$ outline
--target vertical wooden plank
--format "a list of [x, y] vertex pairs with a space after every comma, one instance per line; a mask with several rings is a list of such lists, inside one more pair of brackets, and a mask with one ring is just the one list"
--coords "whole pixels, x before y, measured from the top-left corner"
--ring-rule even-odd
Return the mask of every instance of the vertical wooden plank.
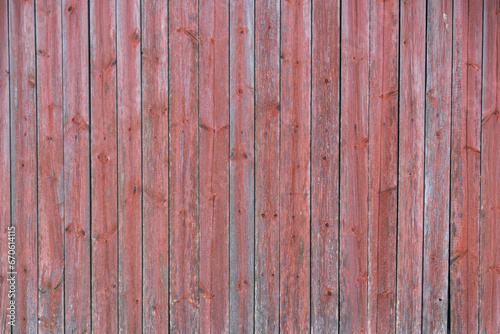
[[421, 331], [422, 305], [423, 231], [424, 183], [424, 152], [425, 88], [426, 1], [402, 1], [400, 5], [400, 65], [399, 85], [400, 89], [399, 102], [399, 174], [398, 183], [400, 191], [398, 191], [398, 248], [396, 326], [396, 333], [416, 333]]
[[368, 246], [367, 241], [368, 223], [368, 114], [369, 84], [368, 80], [369, 40], [369, 2], [366, 0], [342, 1], [341, 14], [342, 41], [341, 46], [341, 129], [340, 216], [340, 331], [362, 333], [367, 331], [367, 276]]
[[35, 40], [35, 2], [31, 1], [9, 1], [10, 82], [11, 144], [11, 188], [12, 224], [15, 228], [16, 234], [16, 273], [16, 326], [12, 328], [14, 333], [35, 333], [37, 329], [37, 194], [37, 150], [36, 93]]
[[64, 293], [65, 303], [65, 331], [72, 333], [82, 333], [91, 331], [91, 298], [90, 229], [90, 154], [89, 113], [89, 46], [88, 1], [81, 1], [64, 0], [62, 4], [63, 18], [63, 99], [64, 145], [65, 241]]
[[117, 146], [116, 83], [116, 3], [112, 0], [99, 1], [90, 0], [90, 27], [91, 57], [90, 61], [91, 79], [91, 159], [92, 224], [91, 229], [92, 241], [92, 332], [116, 333], [118, 331], [117, 258]]
[[340, 1], [319, 0], [313, 3], [312, 32], [312, 108], [311, 165], [312, 180], [311, 189], [312, 196], [311, 219], [311, 294], [312, 311], [311, 318], [312, 333], [335, 333], [339, 331], [338, 303], [339, 299], [338, 279], [339, 203], [339, 176], [340, 158], [339, 154], [340, 102]]
[[279, 237], [280, 233], [279, 226], [280, 222], [279, 211], [279, 188], [280, 116], [280, 0], [255, 1], [255, 125], [255, 163], [256, 167], [255, 174], [255, 306], [255, 332], [279, 333], [279, 328]]
[[483, 65], [482, 134], [481, 163], [481, 183], [480, 270], [481, 279], [480, 284], [480, 302], [479, 329], [481, 333], [494, 333], [500, 331], [500, 228], [499, 220], [500, 214], [500, 152], [499, 148], [500, 136], [500, 2], [491, 0], [486, 0], [484, 4], [483, 59]]
[[118, 326], [120, 332], [131, 333], [138, 333], [142, 331], [142, 234], [141, 191], [142, 187], [141, 168], [141, 72], [140, 39], [140, 0], [117, 1], [117, 90], [118, 126], [118, 252], [119, 283], [118, 290]]
[[450, 130], [451, 110], [452, 28], [453, 18], [451, 1], [442, 1], [438, 2], [430, 1], [427, 7], [427, 62], [425, 136], [425, 172], [424, 215], [424, 261], [423, 316], [422, 331], [426, 333], [447, 332], [448, 288], [448, 278], [450, 191]]
[[229, 295], [230, 311], [230, 332], [252, 332], [254, 328], [253, 318], [254, 300], [254, 86], [254, 0], [232, 0], [230, 4], [230, 291]]
[[452, 112], [451, 119], [452, 123], [451, 170], [451, 215], [450, 282], [451, 332], [458, 333], [478, 333], [479, 289], [479, 237], [480, 171], [481, 117], [482, 29], [483, 1], [479, 0], [464, 1], [454, 1], [453, 16], [453, 51]]
[[36, 0], [36, 33], [37, 75], [38, 165], [38, 188], [39, 192], [38, 203], [38, 330], [44, 332], [60, 332], [64, 331], [64, 234], [64, 195], [63, 154], [62, 93], [62, 58], [61, 3], [54, 0], [43, 1]]
[[168, 144], [169, 140], [168, 117], [169, 113], [168, 104], [169, 87], [168, 82], [168, 6], [161, 0], [142, 0], [142, 98], [143, 121], [142, 125], [143, 203], [143, 329], [144, 333], [155, 333], [166, 330], [169, 326], [169, 237], [168, 233], [169, 185], [169, 159]]
[[169, 4], [170, 98], [170, 111], [169, 131], [170, 137], [170, 235], [171, 244], [170, 253], [170, 329], [174, 332], [182, 332], [193, 333], [199, 331], [199, 213], [198, 192], [199, 188], [198, 171], [199, 166], [198, 143], [198, 54], [199, 47], [198, 30], [198, 0], [178, 1], [172, 0]]
[[0, 309], [4, 310], [0, 316], [0, 331], [7, 334], [10, 330], [9, 322], [11, 313], [9, 293], [11, 281], [7, 280], [12, 276], [8, 272], [11, 272], [9, 264], [9, 245], [10, 241], [15, 241], [15, 239], [9, 240], [11, 228], [10, 193], [10, 131], [9, 132], [10, 120], [9, 103], [10, 99], [9, 88], [9, 51], [8, 0], [2, 0], [0, 3], [0, 111], [0, 184], [3, 185], [0, 194], [0, 230], [4, 238], [0, 246], [0, 275], [3, 279], [0, 282]]
[[397, 230], [398, 166], [398, 97], [399, 93], [398, 80], [399, 15], [399, 2], [395, 0], [382, 2], [375, 0], [370, 2], [370, 70], [369, 78], [370, 82], [369, 111], [369, 193], [368, 204], [369, 216], [368, 249], [369, 253], [368, 280], [368, 328], [369, 332], [391, 333], [395, 332], [396, 300], [396, 252]]
[[311, 1], [281, 1], [281, 102], [280, 185], [280, 208], [281, 212], [280, 229], [280, 331], [285, 332], [309, 332], [310, 326], [310, 188], [311, 76]]
[[200, 333], [227, 333], [229, 329], [229, 157], [229, 44], [229, 0], [201, 0], [199, 4], [199, 34], [199, 69], [200, 73], [199, 108], [199, 161], [200, 165], [199, 176], [200, 187], [199, 192], [200, 218], [200, 280], [199, 284], [200, 300]]

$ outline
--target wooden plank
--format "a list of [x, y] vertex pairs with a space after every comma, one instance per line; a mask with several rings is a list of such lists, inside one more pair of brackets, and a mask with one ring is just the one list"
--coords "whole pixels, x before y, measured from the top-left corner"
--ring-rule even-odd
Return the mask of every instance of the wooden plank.
[[398, 177], [398, 131], [399, 59], [398, 55], [399, 43], [399, 1], [381, 1], [370, 1], [370, 49], [369, 78], [370, 84], [369, 111], [369, 178], [368, 201], [369, 205], [368, 260], [368, 332], [395, 333], [396, 301], [396, 270]]
[[279, 268], [280, 254], [279, 250], [280, 222], [279, 184], [280, 134], [280, 0], [255, 1], [255, 123], [255, 187], [255, 321], [255, 332], [279, 333]]
[[500, 141], [500, 17], [500, 3], [496, 1], [484, 1], [483, 61], [482, 132], [481, 165], [481, 206], [480, 251], [480, 296], [479, 329], [480, 333], [494, 333], [500, 331], [500, 231], [499, 219], [500, 215], [500, 151], [498, 145]]
[[37, 0], [35, 4], [37, 71], [37, 80], [38, 158], [37, 170], [39, 195], [38, 200], [38, 330], [44, 332], [64, 332], [64, 200], [63, 149], [62, 94], [62, 33], [61, 7], [60, 3], [54, 0], [44, 1]]
[[118, 148], [118, 240], [118, 312], [119, 330], [123, 332], [138, 333], [142, 331], [142, 227], [141, 192], [142, 186], [141, 163], [141, 95], [140, 14], [140, 0], [127, 0], [117, 2], [117, 70]]
[[198, 38], [198, 0], [190, 0], [181, 2], [172, 0], [169, 5], [170, 98], [170, 121], [169, 125], [170, 145], [170, 236], [171, 243], [170, 248], [170, 329], [174, 332], [194, 333], [199, 331], [199, 295], [199, 208], [198, 193], [199, 187], [198, 170], [199, 166], [198, 145]]
[[90, 0], [90, 30], [91, 52], [90, 64], [91, 76], [91, 162], [92, 224], [91, 228], [92, 238], [92, 331], [99, 332], [114, 333], [118, 331], [118, 297], [117, 293], [118, 289], [117, 216], [117, 143], [116, 82], [116, 2], [110, 0], [102, 1]]
[[230, 2], [230, 140], [230, 290], [229, 294], [230, 312], [230, 332], [252, 332], [254, 327], [254, 319], [253, 315], [254, 303], [254, 135], [254, 2], [250, 0], [235, 0]]
[[63, 84], [64, 142], [64, 168], [65, 252], [64, 284], [65, 312], [65, 331], [72, 333], [82, 333], [91, 331], [91, 285], [90, 240], [90, 159], [89, 107], [89, 47], [88, 2], [63, 0], [62, 4], [63, 8]]
[[200, 294], [200, 333], [227, 333], [229, 329], [229, 157], [229, 48], [229, 0], [204, 0], [199, 2], [199, 10], [202, 14], [199, 18], [199, 70], [200, 74], [199, 101], [199, 159], [200, 167], [199, 171], [200, 239], [200, 280], [199, 284]]
[[311, 72], [311, 2], [307, 0], [294, 2], [281, 1], [281, 105], [280, 182], [280, 208], [281, 212], [280, 229], [280, 331], [285, 332], [308, 332], [310, 328], [310, 175]]
[[478, 0], [464, 1], [454, 1], [453, 16], [453, 49], [452, 94], [451, 195], [451, 215], [450, 282], [451, 332], [458, 333], [478, 333], [479, 277], [479, 242], [480, 166], [481, 123], [482, 21], [483, 2]]
[[35, 2], [31, 1], [10, 1], [9, 6], [10, 83], [11, 151], [11, 202], [12, 210], [11, 215], [12, 223], [16, 231], [16, 288], [16, 324], [13, 328], [13, 333], [35, 333], [37, 329], [37, 272], [38, 266], [35, 262], [37, 258], [37, 154], [36, 89], [35, 29]]
[[0, 275], [3, 279], [0, 282], [0, 309], [4, 310], [0, 316], [0, 331], [7, 334], [10, 330], [9, 320], [11, 315], [9, 292], [11, 285], [8, 279], [12, 276], [8, 274], [11, 270], [9, 268], [9, 248], [15, 247], [15, 239], [11, 233], [11, 213], [10, 170], [10, 119], [9, 104], [10, 100], [9, 87], [10, 80], [9, 69], [9, 50], [8, 1], [4, 0], [0, 2], [0, 111], [0, 152], [0, 184], [5, 185], [0, 193], [0, 228], [5, 238], [0, 245]]
[[168, 60], [168, 7], [160, 0], [142, 0], [142, 98], [143, 121], [142, 125], [143, 205], [143, 329], [144, 333], [156, 333], [167, 329], [169, 325], [169, 238], [168, 231], [169, 213], [169, 150], [168, 146], [169, 138], [168, 117], [169, 113], [168, 104], [169, 85]]
[[339, 282], [338, 278], [339, 234], [339, 178], [340, 158], [339, 154], [340, 104], [340, 0], [332, 1], [323, 0], [314, 2], [312, 16], [312, 118], [311, 151], [311, 191], [312, 195], [311, 212], [311, 316], [312, 333], [337, 333], [339, 329]]
[[452, 36], [453, 10], [451, 1], [434, 2], [430, 1], [427, 7], [427, 67], [425, 133], [425, 178], [424, 209], [424, 241], [423, 316], [422, 331], [426, 333], [447, 332], [449, 258], [450, 166], [451, 95], [452, 43]]
[[425, 134], [424, 130], [425, 112], [425, 67], [426, 5], [425, 1], [400, 3], [400, 42], [399, 49], [400, 55], [399, 94], [399, 165], [398, 190], [398, 236], [396, 329], [396, 333], [416, 333], [421, 331], [422, 305], [423, 231], [424, 185], [424, 144]]
[[368, 113], [369, 85], [368, 79], [369, 41], [369, 2], [366, 0], [342, 1], [341, 10], [342, 41], [341, 66], [341, 131], [340, 214], [340, 332], [350, 332], [362, 333], [367, 331], [367, 304], [368, 246], [367, 242], [368, 224]]

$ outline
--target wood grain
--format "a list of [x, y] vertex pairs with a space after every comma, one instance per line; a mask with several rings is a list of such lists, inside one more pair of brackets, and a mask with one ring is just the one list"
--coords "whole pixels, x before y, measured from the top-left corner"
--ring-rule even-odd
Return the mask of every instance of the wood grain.
[[341, 128], [340, 211], [340, 332], [346, 332], [363, 333], [367, 331], [368, 321], [367, 317], [368, 244], [368, 149], [369, 140], [368, 133], [369, 83], [368, 79], [369, 67], [369, 2], [365, 0], [342, 1], [341, 10], [342, 37], [341, 52], [341, 79], [343, 83], [341, 87]]
[[374, 333], [395, 333], [396, 301], [396, 265], [398, 177], [398, 112], [399, 84], [398, 79], [399, 61], [398, 57], [399, 41], [399, 3], [395, 1], [370, 1], [370, 45], [369, 80], [370, 84], [369, 109], [369, 182], [368, 195], [369, 210], [368, 221], [369, 226], [368, 239], [369, 250], [368, 262], [368, 331]]
[[480, 237], [480, 296], [479, 329], [480, 333], [494, 333], [500, 331], [500, 242], [500, 227], [499, 223], [500, 209], [500, 152], [497, 145], [500, 141], [500, 17], [500, 3], [496, 1], [484, 1], [484, 8], [483, 43], [482, 113], [481, 181], [481, 214]]
[[451, 1], [434, 2], [430, 1], [427, 8], [427, 58], [426, 77], [425, 154], [424, 230], [423, 305], [422, 332], [447, 332], [449, 261], [448, 263], [449, 249], [450, 187], [450, 146], [451, 124], [451, 102], [452, 40], [453, 9]]
[[478, 333], [479, 276], [479, 236], [480, 196], [480, 160], [481, 126], [482, 22], [483, 1], [455, 1], [453, 11], [453, 51], [452, 110], [451, 179], [450, 272], [450, 310], [451, 332]]
[[280, 176], [280, 69], [280, 0], [270, 0], [255, 2], [255, 152], [255, 227], [255, 332], [279, 333], [279, 286], [280, 260], [279, 256], [280, 224], [279, 182]]
[[64, 0], [62, 12], [63, 84], [64, 160], [64, 216], [65, 220], [64, 253], [64, 281], [65, 331], [72, 333], [91, 332], [91, 296], [90, 221], [91, 217], [90, 206], [91, 195], [90, 188], [90, 106], [89, 47], [88, 2]]
[[143, 0], [141, 4], [142, 12], [142, 34], [141, 38], [142, 56], [142, 148], [143, 188], [136, 191], [142, 191], [143, 201], [143, 302], [142, 306], [143, 314], [143, 332], [148, 333], [154, 333], [169, 328], [169, 149], [169, 106], [168, 102], [169, 88], [169, 78], [168, 63], [169, 57], [168, 42], [169, 38], [168, 11], [168, 6], [162, 4], [162, 0]]
[[16, 326], [12, 328], [13, 333], [35, 333], [37, 329], [37, 312], [38, 308], [37, 297], [37, 275], [38, 263], [34, 261], [37, 257], [37, 128], [36, 91], [37, 85], [35, 51], [35, 2], [31, 1], [13, 1], [8, 4], [9, 13], [10, 81], [11, 159], [11, 220], [16, 232], [16, 298]]
[[140, 21], [140, 0], [126, 0], [117, 2], [117, 97], [118, 123], [117, 127], [118, 197], [118, 319], [118, 327], [120, 332], [131, 333], [138, 333], [142, 331], [142, 253], [142, 228], [141, 191], [142, 187], [141, 162], [141, 73], [140, 36], [141, 32]]
[[285, 176], [280, 181], [280, 327], [280, 331], [304, 333], [310, 330], [310, 282], [311, 278], [310, 267], [310, 221], [311, 217], [310, 202], [311, 191], [310, 182], [311, 86], [311, 2], [307, 0], [294, 2], [281, 1], [281, 118], [280, 127], [281, 131], [280, 152], [280, 175]]
[[230, 318], [230, 332], [252, 332], [254, 327], [254, 218], [254, 86], [254, 2], [250, 0], [235, 0], [230, 2], [230, 78], [230, 179], [229, 183], [230, 193], [229, 209], [230, 219], [230, 284], [229, 288]]
[[198, 193], [199, 189], [198, 114], [198, 61], [199, 39], [198, 16], [198, 0], [181, 1], [170, 1], [169, 5], [170, 99], [169, 127], [170, 143], [170, 240], [172, 240], [170, 251], [170, 330], [174, 332], [193, 333], [199, 332], [200, 320], [199, 300], [200, 296], [199, 285], [199, 208]]
[[199, 2], [200, 9], [199, 26], [200, 31], [199, 42], [200, 73], [199, 102], [199, 158], [200, 168], [199, 172], [200, 238], [200, 333], [229, 333], [229, 153], [229, 23], [229, 2], [225, 0], [214, 1], [206, 0]]
[[116, 40], [116, 2], [110, 0], [102, 1], [90, 0], [90, 32], [91, 54], [90, 58], [91, 88], [91, 187], [92, 199], [91, 203], [92, 217], [91, 231], [92, 271], [92, 332], [100, 332], [113, 333], [118, 332], [118, 246], [117, 233], [118, 225], [117, 184], [118, 180], [117, 169], [117, 103], [116, 70], [117, 63]]
[[338, 333], [339, 309], [339, 282], [338, 278], [339, 234], [339, 179], [340, 157], [339, 153], [340, 127], [340, 1], [316, 1], [313, 6], [312, 21], [312, 124], [311, 135], [311, 318], [311, 331], [315, 333]]
[[62, 93], [63, 78], [62, 73], [62, 32], [61, 7], [58, 1], [41, 1], [37, 0], [35, 4], [36, 8], [36, 26], [37, 120], [38, 136], [37, 140], [38, 154], [37, 170], [39, 195], [38, 200], [38, 330], [44, 332], [62, 332], [64, 328], [64, 181], [63, 168], [64, 164], [63, 151]]
[[424, 153], [425, 131], [425, 76], [426, 60], [425, 56], [426, 16], [426, 4], [423, 0], [419, 2], [402, 2], [400, 6], [399, 83], [399, 149], [398, 198], [397, 293], [396, 318], [396, 333], [421, 332], [422, 306], [423, 228], [424, 193]]

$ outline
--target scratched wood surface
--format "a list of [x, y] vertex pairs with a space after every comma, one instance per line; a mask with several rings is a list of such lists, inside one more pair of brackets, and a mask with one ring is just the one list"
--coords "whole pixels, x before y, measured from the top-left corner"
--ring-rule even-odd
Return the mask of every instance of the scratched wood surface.
[[[395, 1], [361, 0], [0, 0], [0, 185], [0, 333], [39, 333], [500, 333], [500, 2], [496, 0]], [[9, 244], [9, 230], [15, 230], [15, 252]]]

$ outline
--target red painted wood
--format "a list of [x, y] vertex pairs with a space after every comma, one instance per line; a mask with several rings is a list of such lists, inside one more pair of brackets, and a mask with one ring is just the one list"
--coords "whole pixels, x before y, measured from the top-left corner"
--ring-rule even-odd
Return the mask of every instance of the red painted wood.
[[91, 285], [90, 232], [90, 166], [89, 79], [89, 44], [88, 3], [84, 1], [74, 1], [64, 0], [62, 4], [62, 37], [63, 59], [62, 63], [63, 79], [63, 88], [64, 156], [64, 212], [65, 222], [64, 253], [64, 286], [65, 328], [66, 332], [81, 333], [91, 331]]
[[118, 276], [117, 228], [117, 129], [116, 72], [117, 59], [116, 48], [116, 8], [114, 1], [99, 1], [91, 0], [90, 5], [90, 32], [91, 54], [90, 58], [91, 80], [91, 179], [92, 208], [91, 241], [92, 253], [92, 332], [99, 332], [114, 333], [118, 331]]
[[199, 168], [200, 242], [200, 280], [199, 284], [200, 300], [200, 333], [227, 333], [229, 329], [229, 157], [229, 51], [229, 4], [227, 0], [211, 1], [199, 1], [199, 11], [204, 14], [199, 16], [199, 70], [200, 74], [199, 101]]
[[38, 330], [44, 332], [62, 332], [64, 328], [64, 199], [63, 151], [62, 92], [63, 79], [62, 74], [62, 58], [61, 5], [56, 1], [40, 1], [35, 2], [36, 10], [36, 51], [37, 79], [38, 159], [37, 170], [39, 195], [38, 200]]
[[425, 49], [426, 5], [424, 1], [418, 2], [401, 2], [400, 7], [400, 40], [399, 49], [400, 53], [399, 72], [399, 158], [398, 197], [397, 298], [396, 315], [396, 333], [421, 332], [422, 305], [423, 231], [424, 185], [425, 93]]
[[254, 207], [254, 69], [252, 65], [254, 61], [254, 2], [249, 0], [235, 0], [230, 3], [230, 119], [230, 231], [230, 283], [229, 292], [230, 314], [230, 332], [252, 332], [254, 327]]
[[280, 274], [280, 332], [306, 332], [310, 330], [310, 221], [311, 217], [310, 202], [310, 154], [311, 90], [311, 2], [307, 0], [294, 2], [281, 1], [281, 125], [280, 160]]
[[168, 232], [169, 224], [169, 136], [168, 119], [169, 113], [168, 96], [169, 92], [168, 53], [168, 6], [162, 4], [161, 0], [143, 0], [141, 4], [142, 8], [142, 34], [141, 38], [142, 52], [142, 149], [143, 183], [142, 193], [143, 199], [143, 302], [142, 306], [143, 314], [143, 329], [145, 333], [155, 333], [169, 328], [169, 236]]
[[367, 331], [367, 320], [368, 236], [368, 114], [369, 84], [368, 80], [369, 42], [369, 2], [364, 0], [342, 1], [341, 10], [342, 37], [341, 54], [341, 126], [340, 217], [340, 332], [346, 332], [363, 333]]
[[398, 176], [398, 110], [399, 80], [398, 76], [399, 64], [398, 52], [399, 44], [399, 3], [395, 1], [370, 1], [370, 72], [369, 76], [370, 84], [369, 111], [369, 202], [368, 262], [368, 331], [375, 333], [395, 333], [396, 305], [396, 264]]
[[500, 152], [498, 146], [500, 139], [500, 24], [500, 3], [496, 1], [484, 1], [483, 48], [483, 62], [482, 130], [481, 165], [481, 189], [480, 266], [480, 296], [479, 329], [480, 333], [493, 333], [500, 331], [500, 242], [500, 227], [499, 223], [500, 211]]
[[5, 238], [0, 245], [0, 276], [6, 278], [0, 281], [0, 309], [4, 310], [0, 316], [0, 331], [6, 333], [10, 330], [8, 314], [10, 305], [10, 300], [8, 296], [10, 284], [7, 280], [9, 277], [9, 242], [8, 238], [11, 221], [10, 165], [10, 115], [9, 104], [10, 100], [9, 87], [9, 51], [8, 0], [0, 1], [0, 111], [0, 151], [0, 184], [4, 185], [0, 195], [0, 228]]
[[482, 44], [482, 21], [483, 1], [455, 1], [453, 11], [453, 47], [452, 96], [451, 193], [451, 218], [450, 281], [451, 332], [460, 333], [464, 332], [471, 333], [478, 332], [479, 278], [479, 220], [480, 186], [481, 104]]
[[311, 275], [311, 325], [313, 333], [338, 332], [339, 290], [338, 284], [339, 228], [339, 178], [340, 158], [339, 153], [340, 109], [340, 1], [329, 1], [324, 0], [314, 2], [312, 18], [312, 108], [311, 159]]
[[198, 60], [199, 40], [198, 17], [198, 1], [191, 0], [182, 2], [174, 1], [169, 2], [169, 45], [170, 67], [170, 118], [169, 123], [170, 145], [170, 235], [171, 244], [170, 253], [170, 329], [174, 332], [194, 333], [199, 331], [200, 316], [199, 305], [200, 292], [199, 287], [199, 209], [198, 192], [199, 188], [198, 121]]
[[430, 1], [427, 8], [427, 76], [426, 80], [425, 153], [424, 234], [423, 318], [422, 331], [426, 333], [431, 332], [447, 332], [448, 293], [449, 219], [450, 207], [450, 155], [451, 105], [452, 33], [453, 14], [451, 1], [434, 2]]
[[11, 204], [12, 208], [11, 217], [16, 233], [16, 325], [13, 329], [13, 333], [35, 333], [37, 329], [37, 273], [38, 265], [35, 260], [37, 256], [37, 159], [36, 92], [35, 29], [35, 1], [13, 1], [8, 4], [9, 14], [10, 84], [11, 154]]
[[267, 0], [255, 2], [255, 166], [255, 274], [255, 332], [279, 333], [279, 269], [280, 205], [279, 201], [280, 137], [280, 0]]
[[117, 73], [118, 145], [117, 149], [118, 173], [118, 262], [119, 274], [118, 301], [118, 326], [120, 331], [128, 333], [138, 333], [142, 331], [142, 256], [141, 251], [142, 247], [141, 194], [142, 185], [141, 164], [141, 92], [140, 17], [140, 0], [126, 0], [117, 2]]

